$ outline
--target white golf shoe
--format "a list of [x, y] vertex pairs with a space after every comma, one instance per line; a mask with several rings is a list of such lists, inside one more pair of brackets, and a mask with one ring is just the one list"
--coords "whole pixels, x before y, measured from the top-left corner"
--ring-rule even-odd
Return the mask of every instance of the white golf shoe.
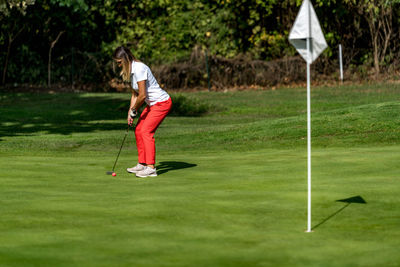
[[146, 166], [145, 165], [145, 169], [140, 171], [136, 172], [136, 176], [139, 177], [143, 178], [146, 177], [153, 177], [157, 176], [157, 173], [155, 167], [154, 169], [150, 167]]
[[127, 168], [127, 172], [132, 173], [136, 173], [140, 171], [143, 171], [146, 167], [146, 166], [139, 163], [134, 167], [130, 168]]

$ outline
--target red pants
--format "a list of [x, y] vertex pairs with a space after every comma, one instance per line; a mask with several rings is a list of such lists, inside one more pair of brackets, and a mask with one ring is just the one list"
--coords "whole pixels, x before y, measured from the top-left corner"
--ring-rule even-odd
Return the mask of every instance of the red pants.
[[138, 151], [138, 162], [143, 164], [144, 163], [148, 165], [155, 165], [155, 143], [154, 134], [156, 130], [161, 123], [170, 111], [172, 106], [172, 102], [170, 97], [168, 100], [154, 104], [153, 106], [147, 106], [141, 114], [136, 126], [135, 132], [137, 149]]

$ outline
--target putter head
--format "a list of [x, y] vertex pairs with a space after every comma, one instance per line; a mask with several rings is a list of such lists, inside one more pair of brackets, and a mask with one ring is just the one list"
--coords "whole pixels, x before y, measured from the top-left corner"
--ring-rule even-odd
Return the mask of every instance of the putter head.
[[112, 175], [113, 171], [107, 171], [106, 174], [108, 175]]

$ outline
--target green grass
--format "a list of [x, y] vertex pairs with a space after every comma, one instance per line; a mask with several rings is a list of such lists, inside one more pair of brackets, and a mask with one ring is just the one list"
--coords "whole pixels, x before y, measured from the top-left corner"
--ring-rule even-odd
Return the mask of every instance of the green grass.
[[[313, 180], [313, 233], [306, 233], [307, 176], [306, 163], [306, 97], [304, 88], [289, 88], [272, 91], [256, 91], [217, 93], [200, 92], [183, 94], [217, 107], [216, 111], [201, 117], [168, 117], [156, 133], [158, 178], [139, 179], [125, 172], [123, 168], [135, 164], [135, 146], [132, 134], [120, 156], [116, 178], [105, 175], [112, 167], [124, 134], [126, 111], [121, 109], [130, 97], [124, 94], [0, 94], [0, 183], [0, 266], [399, 266], [400, 212], [398, 208], [400, 147], [400, 86], [391, 84], [312, 88]], [[346, 204], [335, 200], [361, 195], [368, 204]]]

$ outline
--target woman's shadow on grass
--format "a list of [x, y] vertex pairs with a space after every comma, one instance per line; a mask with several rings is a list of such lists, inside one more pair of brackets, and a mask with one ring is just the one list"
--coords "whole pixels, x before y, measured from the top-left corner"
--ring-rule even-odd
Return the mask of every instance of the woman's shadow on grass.
[[189, 168], [195, 167], [198, 165], [196, 164], [188, 163], [184, 162], [172, 161], [165, 161], [161, 162], [156, 166], [158, 175], [163, 174], [170, 171], [175, 170]]

